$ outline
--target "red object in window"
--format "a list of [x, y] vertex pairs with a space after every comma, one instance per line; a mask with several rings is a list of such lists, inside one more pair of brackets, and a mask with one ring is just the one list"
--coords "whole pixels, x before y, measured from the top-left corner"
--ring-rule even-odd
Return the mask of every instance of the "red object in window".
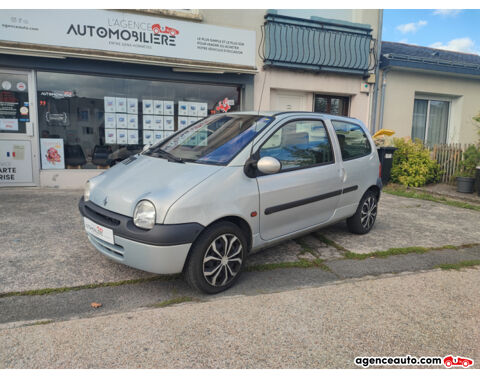
[[228, 98], [223, 99], [225, 100], [219, 102], [219, 103], [216, 107], [216, 111], [219, 111], [226, 112], [231, 109], [231, 107], [228, 102], [229, 102]]
[[383, 177], [382, 176], [382, 166], [380, 162], [379, 167], [379, 178]]
[[12, 152], [12, 156], [15, 157], [15, 152]]

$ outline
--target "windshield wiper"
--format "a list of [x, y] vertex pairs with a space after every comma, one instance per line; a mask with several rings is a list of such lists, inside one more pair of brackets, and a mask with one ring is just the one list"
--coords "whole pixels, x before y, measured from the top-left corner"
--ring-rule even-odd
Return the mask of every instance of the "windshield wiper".
[[152, 151], [150, 151], [150, 155], [154, 157], [162, 156], [168, 160], [168, 161], [172, 161], [185, 164], [184, 163], [186, 162], [181, 158], [176, 156], [166, 151], [159, 148], [156, 148]]

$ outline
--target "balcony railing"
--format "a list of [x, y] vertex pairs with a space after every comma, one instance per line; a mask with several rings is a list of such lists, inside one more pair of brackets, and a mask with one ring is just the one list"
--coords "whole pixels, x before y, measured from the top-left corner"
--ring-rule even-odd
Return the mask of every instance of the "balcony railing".
[[304, 19], [267, 13], [263, 29], [262, 44], [264, 64], [269, 66], [318, 71], [337, 72], [366, 75], [376, 65], [374, 42], [371, 35], [372, 29], [368, 26], [339, 21], [316, 18]]

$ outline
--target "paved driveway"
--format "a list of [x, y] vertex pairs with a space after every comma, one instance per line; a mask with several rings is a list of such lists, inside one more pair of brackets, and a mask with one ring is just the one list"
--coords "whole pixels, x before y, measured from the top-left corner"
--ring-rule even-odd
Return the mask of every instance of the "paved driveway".
[[[81, 191], [31, 188], [0, 189], [0, 260], [0, 293], [118, 281], [147, 277], [154, 275], [118, 264], [102, 256], [90, 245], [84, 232], [82, 219], [77, 208], [77, 202], [81, 195]], [[458, 245], [462, 244], [480, 242], [480, 212], [452, 207], [431, 202], [404, 198], [382, 194], [376, 226], [368, 235], [361, 236], [349, 234], [343, 222], [319, 232], [351, 251], [361, 254], [393, 247]], [[297, 261], [299, 253], [308, 258], [305, 245], [322, 259], [334, 260], [342, 257], [342, 252], [324, 243], [313, 234], [298, 240], [287, 242], [254, 255], [249, 261], [249, 265], [285, 261]]]

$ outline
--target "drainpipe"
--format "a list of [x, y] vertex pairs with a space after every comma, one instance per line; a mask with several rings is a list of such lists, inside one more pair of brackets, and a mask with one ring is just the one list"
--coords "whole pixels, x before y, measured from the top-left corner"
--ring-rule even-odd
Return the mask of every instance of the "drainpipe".
[[387, 75], [389, 71], [389, 68], [386, 68], [383, 72], [382, 82], [382, 86], [380, 104], [379, 123], [379, 130], [383, 128], [383, 124], [384, 104], [385, 94], [387, 83]]
[[380, 9], [378, 19], [377, 44], [377, 49], [376, 53], [377, 57], [377, 65], [375, 68], [375, 83], [373, 95], [372, 112], [371, 116], [370, 127], [372, 135], [376, 132], [377, 105], [378, 95], [378, 87], [380, 68], [379, 70], [380, 63], [381, 47], [382, 39], [383, 17], [383, 10]]

